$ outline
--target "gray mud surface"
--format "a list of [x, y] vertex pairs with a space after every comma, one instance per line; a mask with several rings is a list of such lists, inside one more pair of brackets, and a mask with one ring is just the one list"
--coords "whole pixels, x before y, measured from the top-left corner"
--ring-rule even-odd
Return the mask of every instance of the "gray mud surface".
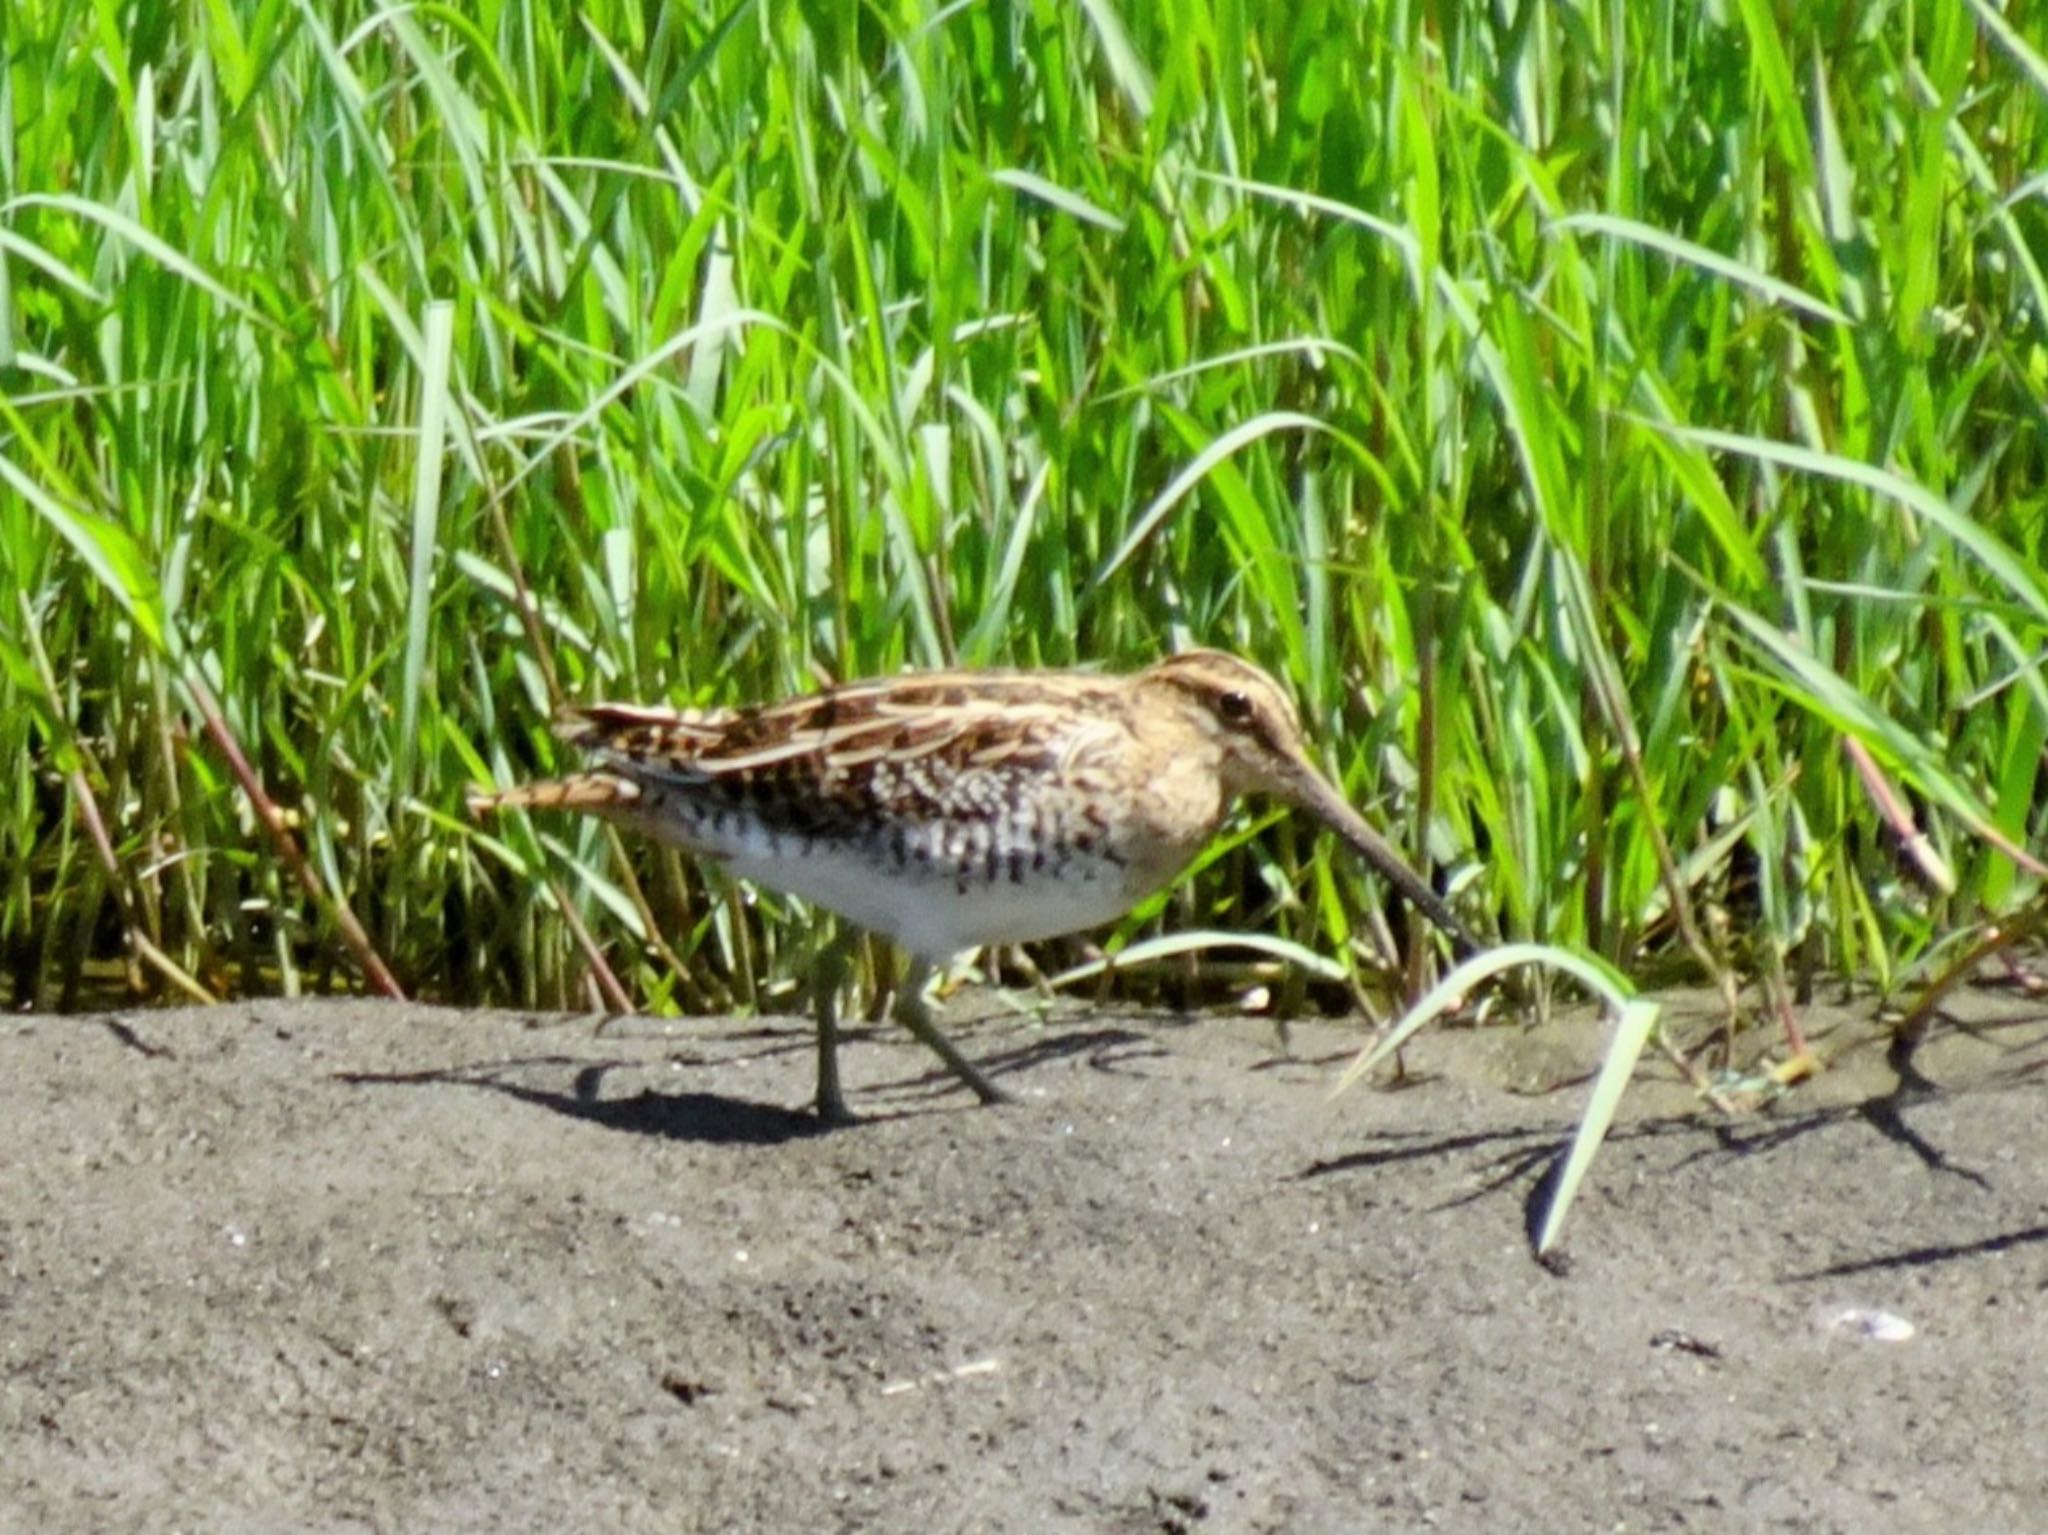
[[[1994, 1532], [2048, 1528], [2048, 1009], [1980, 996], [1916, 1058], [1929, 1082], [1901, 1087], [1863, 1013], [1813, 1021], [1832, 1069], [1762, 1114], [1723, 1121], [1654, 1071], [1635, 1089], [1573, 1215], [1562, 1272], [1532, 1262], [1527, 1233], [1543, 1179], [1581, 1108], [1596, 1026], [1437, 1032], [1409, 1052], [1407, 1085], [1326, 1095], [1359, 1032], [1240, 1019], [1113, 1015], [1077, 1008], [1037, 1022], [972, 992], [948, 1004], [955, 1035], [1025, 1100], [978, 1110], [900, 1033], [876, 1030], [846, 1051], [859, 1126], [822, 1133], [803, 1112], [812, 1060], [801, 1021], [593, 1021], [321, 1001], [0, 1022], [0, 1526], [8, 1530], [890, 1531], [1859, 1530]], [[1887, 1342], [1831, 1320], [1848, 1306], [1903, 1319], [1913, 1336]]]

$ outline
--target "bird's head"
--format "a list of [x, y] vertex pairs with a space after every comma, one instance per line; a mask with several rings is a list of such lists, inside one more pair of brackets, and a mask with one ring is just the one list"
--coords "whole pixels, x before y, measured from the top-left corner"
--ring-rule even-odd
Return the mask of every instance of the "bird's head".
[[1229, 796], [1263, 792], [1314, 815], [1338, 833], [1412, 903], [1465, 949], [1478, 949], [1478, 941], [1435, 892], [1360, 815], [1311, 762], [1294, 702], [1274, 678], [1242, 659], [1214, 650], [1194, 650], [1164, 659], [1137, 676], [1139, 687], [1169, 689], [1183, 705], [1188, 719], [1217, 748], [1223, 787]]

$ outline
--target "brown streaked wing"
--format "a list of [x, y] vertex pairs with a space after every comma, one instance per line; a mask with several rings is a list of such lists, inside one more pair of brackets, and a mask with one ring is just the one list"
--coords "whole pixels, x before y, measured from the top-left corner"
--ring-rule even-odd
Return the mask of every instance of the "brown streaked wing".
[[709, 793], [715, 784], [774, 820], [780, 807], [813, 824], [839, 814], [935, 817], [989, 805], [988, 775], [1028, 772], [1045, 788], [1072, 764], [1075, 732], [1102, 724], [1090, 711], [1120, 680], [1079, 674], [931, 673], [857, 683], [761, 707], [716, 711], [673, 711], [626, 705], [595, 705], [578, 710], [569, 738], [621, 774]]

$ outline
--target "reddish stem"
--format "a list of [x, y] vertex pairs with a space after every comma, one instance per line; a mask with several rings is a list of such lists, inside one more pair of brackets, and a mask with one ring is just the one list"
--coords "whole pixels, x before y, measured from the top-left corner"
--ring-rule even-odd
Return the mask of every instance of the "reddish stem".
[[277, 852], [316, 905], [325, 908], [353, 953], [371, 989], [394, 1000], [404, 1000], [406, 996], [348, 905], [338, 897], [330, 895], [304, 855], [277, 805], [267, 794], [228, 727], [216, 703], [202, 681], [195, 674], [185, 679], [206, 729], [269, 834]]

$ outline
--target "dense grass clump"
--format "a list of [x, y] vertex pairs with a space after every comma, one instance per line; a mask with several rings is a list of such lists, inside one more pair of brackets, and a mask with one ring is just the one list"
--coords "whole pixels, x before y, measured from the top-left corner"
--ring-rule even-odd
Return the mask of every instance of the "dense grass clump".
[[[2048, 698], [2046, 61], [2018, 5], [1243, 5], [492, 2], [472, 7], [14, 0], [0, 41], [0, 990], [17, 1005], [75, 1002], [104, 958], [157, 991], [393, 986], [461, 999], [577, 1004], [612, 983], [646, 1006], [724, 1004], [795, 963], [783, 911], [586, 824], [468, 825], [462, 789], [555, 764], [546, 719], [563, 697], [730, 702], [915, 664], [1137, 665], [1183, 642], [1234, 648], [1288, 678], [1347, 787], [1490, 928], [1643, 967], [1753, 975], [1782, 997], [1804, 972], [1910, 979], [1955, 935], [2029, 900]], [[1273, 931], [1327, 953], [1366, 952], [1367, 879], [1294, 828], [1254, 823], [1173, 898], [1177, 921]]]

